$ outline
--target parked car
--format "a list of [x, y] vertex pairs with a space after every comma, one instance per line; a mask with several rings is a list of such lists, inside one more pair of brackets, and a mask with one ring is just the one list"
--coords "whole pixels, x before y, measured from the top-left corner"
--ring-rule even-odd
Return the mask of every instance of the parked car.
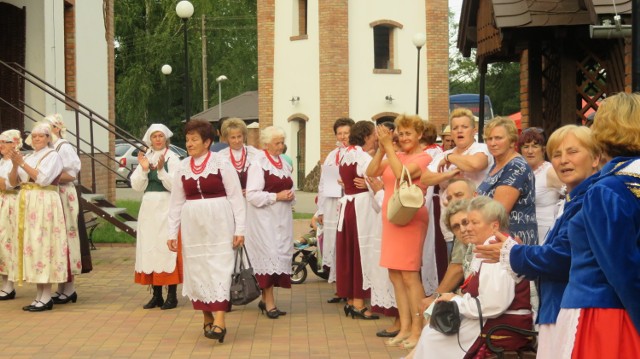
[[[125, 180], [119, 177], [116, 177], [116, 183], [123, 183], [130, 187], [130, 177], [134, 170], [138, 165], [138, 157], [139, 149], [128, 143], [121, 141], [116, 141], [115, 148], [115, 158], [119, 163], [118, 173], [127, 179]], [[170, 143], [170, 149], [182, 159], [188, 156], [187, 151]]]

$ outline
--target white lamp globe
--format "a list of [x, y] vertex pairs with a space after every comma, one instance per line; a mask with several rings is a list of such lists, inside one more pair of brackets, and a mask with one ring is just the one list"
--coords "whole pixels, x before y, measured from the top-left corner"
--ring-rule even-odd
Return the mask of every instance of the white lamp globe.
[[413, 43], [417, 48], [421, 48], [426, 42], [426, 35], [423, 33], [419, 32], [419, 33], [414, 34], [413, 39]]
[[176, 6], [176, 12], [179, 17], [183, 19], [187, 19], [191, 17], [192, 16], [194, 12], [194, 8], [190, 1], [186, 1], [188, 0], [184, 0], [179, 2]]
[[161, 67], [161, 72], [165, 75], [170, 75], [172, 72], [172, 67], [170, 65], [166, 64]]

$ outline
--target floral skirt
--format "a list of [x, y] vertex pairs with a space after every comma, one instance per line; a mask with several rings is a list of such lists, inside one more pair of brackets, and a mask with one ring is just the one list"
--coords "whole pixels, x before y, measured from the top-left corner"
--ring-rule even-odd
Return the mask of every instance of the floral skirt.
[[30, 184], [24, 185], [19, 193], [17, 225], [17, 242], [12, 251], [15, 259], [12, 263], [9, 279], [20, 284], [21, 281], [40, 284], [51, 283], [65, 283], [68, 278], [68, 251], [67, 234], [64, 215], [60, 197], [56, 186], [50, 186], [42, 187]]

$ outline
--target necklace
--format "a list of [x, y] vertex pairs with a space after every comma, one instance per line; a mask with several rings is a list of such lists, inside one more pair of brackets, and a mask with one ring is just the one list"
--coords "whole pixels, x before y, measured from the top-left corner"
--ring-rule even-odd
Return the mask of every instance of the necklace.
[[283, 167], [282, 160], [278, 155], [278, 161], [276, 162], [273, 157], [269, 154], [267, 150], [264, 150], [265, 154], [268, 159], [273, 165], [274, 167], [278, 169], [282, 169]]
[[199, 165], [195, 165], [195, 161], [194, 157], [191, 158], [190, 165], [191, 169], [194, 174], [199, 174], [203, 172], [209, 159], [211, 155], [211, 151], [208, 151], [208, 153], [203, 162]]
[[233, 165], [236, 170], [236, 171], [240, 172], [244, 169], [246, 161], [247, 156], [246, 155], [246, 149], [243, 145], [242, 149], [240, 161], [236, 161], [233, 154], [233, 150], [229, 147], [230, 154], [230, 158]]

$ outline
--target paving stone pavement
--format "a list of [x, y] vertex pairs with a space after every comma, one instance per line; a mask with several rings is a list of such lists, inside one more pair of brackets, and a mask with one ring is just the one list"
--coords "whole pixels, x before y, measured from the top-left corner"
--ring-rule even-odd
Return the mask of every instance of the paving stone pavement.
[[[276, 300], [279, 308], [289, 313], [273, 321], [260, 313], [256, 301], [246, 306], [235, 307], [226, 317], [228, 333], [223, 344], [204, 337], [202, 331], [202, 313], [194, 310], [187, 298], [180, 297], [177, 309], [163, 311], [159, 309], [143, 310], [142, 306], [151, 298], [147, 288], [133, 283], [135, 248], [131, 246], [117, 246], [101, 245], [93, 253], [94, 272], [77, 277], [78, 302], [54, 306], [54, 310], [38, 313], [23, 312], [21, 307], [30, 303], [35, 295], [35, 285], [27, 284], [17, 288], [17, 299], [0, 302], [2, 317], [0, 328], [0, 358], [237, 358], [400, 358], [408, 352], [396, 347], [386, 347], [383, 339], [375, 337], [375, 332], [391, 324], [392, 320], [388, 318], [373, 321], [355, 320], [345, 317], [341, 304], [330, 304], [325, 301], [335, 293], [333, 287], [310, 272], [305, 283], [293, 286], [292, 290], [276, 289]], [[305, 227], [297, 221], [297, 233]]]

